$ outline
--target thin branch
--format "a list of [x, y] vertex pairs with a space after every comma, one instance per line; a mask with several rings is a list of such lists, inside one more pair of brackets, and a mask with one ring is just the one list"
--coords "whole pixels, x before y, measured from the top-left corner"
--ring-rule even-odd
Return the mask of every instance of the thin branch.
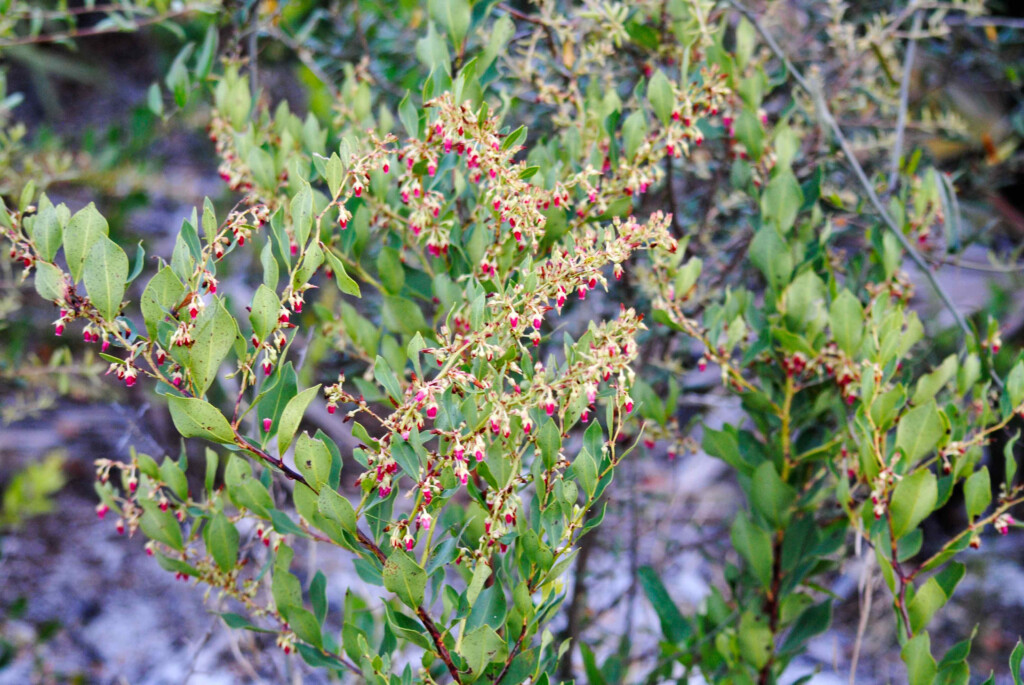
[[169, 12], [156, 16], [138, 20], [130, 27], [120, 25], [100, 26], [79, 30], [75, 29], [58, 33], [30, 36], [0, 41], [0, 49], [14, 46], [47, 43], [114, 33], [121, 33], [135, 31], [148, 25], [176, 18], [192, 13], [194, 9], [188, 8]]
[[[892, 153], [888, 186], [888, 194], [892, 193], [897, 187], [899, 176], [900, 162], [902, 155], [907, 116], [911, 75], [917, 44], [915, 40], [909, 40], [906, 50], [904, 66], [900, 89], [898, 117]], [[923, 16], [921, 12], [914, 14], [912, 33], [915, 34], [919, 32], [922, 22]]]
[[[862, 166], [857, 159], [854, 151], [835, 119], [820, 89], [813, 87], [792, 63], [778, 44], [756, 16], [736, 0], [728, 0], [729, 4], [750, 21], [765, 41], [771, 51], [783, 64], [795, 82], [812, 98], [822, 120], [831, 131], [870, 202], [877, 212], [885, 225], [894, 235], [903, 248], [918, 267], [940, 299], [953, 316], [958, 326], [966, 336], [972, 335], [971, 329], [945, 289], [938, 281], [926, 262], [905, 236], [887, 211]], [[997, 383], [1001, 384], [1000, 380], [994, 376]]]
[[[441, 659], [445, 664], [455, 683], [462, 684], [461, 676], [444, 642], [443, 637], [432, 619], [423, 607], [419, 606], [415, 610], [420, 621], [429, 633]], [[364, 532], [357, 530], [357, 538], [359, 543], [370, 552], [382, 563], [386, 563], [387, 559], [380, 547]]]
[[951, 17], [953, 16], [944, 18], [944, 23], [951, 26], [982, 27], [992, 26], [993, 27], [1019, 29], [1024, 29], [1024, 19], [1007, 17], [969, 17], [963, 16]]

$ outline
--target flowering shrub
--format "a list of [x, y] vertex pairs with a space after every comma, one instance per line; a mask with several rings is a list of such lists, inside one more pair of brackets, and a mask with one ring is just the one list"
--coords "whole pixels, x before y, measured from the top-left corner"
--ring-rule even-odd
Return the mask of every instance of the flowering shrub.
[[[360, 674], [367, 682], [548, 682], [570, 643], [557, 644], [550, 629], [579, 538], [602, 521], [601, 498], [640, 435], [686, 446], [674, 418], [675, 379], [636, 361], [650, 340], [686, 338], [703, 347], [703, 356], [675, 363], [720, 367], [722, 382], [740, 396], [749, 423], [704, 431], [703, 448], [732, 467], [749, 503], [729, 532], [739, 560], [696, 617], [684, 618], [654, 575], [642, 576], [665, 633], [655, 680], [700, 671], [708, 682], [774, 682], [810, 638], [829, 627], [832, 601], [820, 584], [852, 546], [871, 548], [888, 586], [911, 682], [966, 682], [969, 639], [935, 661], [926, 628], [965, 574], [954, 554], [1016, 524], [1009, 511], [1024, 498], [1009, 447], [1005, 482], [994, 488], [983, 462], [984, 446], [1024, 408], [1024, 362], [997, 375], [998, 326], [966, 331], [963, 348], [932, 369], [917, 360], [924, 327], [907, 305], [913, 290], [900, 266], [945, 218], [941, 176], [904, 164], [897, 171], [912, 180], [874, 208], [881, 218], [867, 229], [863, 253], [845, 263], [836, 251], [828, 222], [850, 210], [820, 201], [839, 158], [807, 159], [815, 90], [781, 95], [791, 107], [764, 106], [784, 80], [769, 34], [706, 1], [594, 5], [566, 12], [546, 2], [533, 14], [453, 0], [431, 4], [430, 21], [414, 47], [426, 79], [392, 108], [372, 108], [372, 76], [349, 76], [332, 121], [267, 106], [240, 60], [217, 54], [216, 30], [175, 59], [165, 85], [149, 92], [151, 109], [209, 99], [209, 136], [236, 204], [225, 214], [208, 201], [183, 223], [172, 251], [149, 273], [142, 249], [130, 260], [96, 207], [56, 205], [30, 181], [0, 216], [11, 254], [43, 298], [60, 308], [52, 332], [97, 345], [111, 375], [133, 392], [161, 396], [181, 437], [208, 442], [202, 488], [189, 485], [187, 456], [97, 460], [98, 513], [126, 534], [145, 534], [147, 551], [166, 569], [235, 601], [227, 626], [273, 633], [279, 647], [318, 668]], [[672, 178], [710, 156], [726, 160], [731, 208], [752, 232], [744, 254], [760, 274], [758, 287], [709, 270], [710, 256], [672, 208]], [[376, 612], [328, 605], [323, 571], [303, 581], [292, 571], [299, 541], [349, 550], [360, 578], [385, 590]], [[971, 526], [925, 556], [920, 525], [960, 484]], [[343, 449], [323, 431], [304, 431], [304, 416], [318, 403], [349, 429], [357, 447]], [[248, 270], [248, 292], [218, 290], [231, 270]], [[325, 630], [328, 613], [341, 611], [341, 635]], [[620, 310], [607, 318], [594, 297], [608, 297]], [[540, 136], [510, 122], [531, 121], [540, 113]], [[569, 314], [594, 315], [581, 327]], [[601, 676], [590, 655], [588, 676]], [[877, 201], [872, 181], [862, 191]]]

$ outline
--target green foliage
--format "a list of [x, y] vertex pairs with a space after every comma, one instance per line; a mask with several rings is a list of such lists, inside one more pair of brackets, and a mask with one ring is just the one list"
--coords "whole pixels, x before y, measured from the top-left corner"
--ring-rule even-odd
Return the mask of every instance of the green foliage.
[[[2, 209], [3, 234], [42, 298], [60, 306], [57, 332], [80, 322], [112, 346], [103, 359], [133, 393], [148, 387], [164, 398], [178, 434], [208, 442], [203, 489], [190, 491], [186, 459], [99, 460], [97, 493], [123, 526], [142, 532], [163, 568], [215, 588], [245, 612], [221, 614], [229, 628], [273, 632], [280, 647], [316, 668], [356, 674], [367, 682], [547, 682], [571, 645], [549, 632], [581, 536], [603, 521], [603, 502], [641, 414], [646, 435], [678, 439], [679, 339], [699, 343], [745, 411], [743, 423], [703, 432], [703, 448], [733, 469], [745, 503], [728, 528], [735, 559], [700, 610], [686, 616], [650, 567], [639, 570], [639, 582], [654, 607], [666, 642], [650, 680], [699, 673], [706, 682], [774, 682], [833, 618], [833, 597], [822, 581], [844, 559], [852, 537], [871, 547], [886, 581], [910, 682], [964, 681], [971, 639], [936, 663], [926, 629], [966, 573], [954, 556], [988, 529], [1005, 530], [1022, 491], [1007, 457], [1007, 480], [995, 495], [980, 450], [1024, 408], [1024, 362], [998, 377], [991, 353], [999, 331], [984, 331], [934, 367], [917, 345], [926, 330], [909, 303], [899, 230], [935, 218], [941, 181], [911, 182], [889, 199], [893, 223], [865, 216], [864, 256], [843, 264], [830, 228], [843, 203], [820, 196], [842, 161], [811, 148], [818, 104], [782, 88], [790, 69], [759, 54], [765, 46], [752, 22], [709, 21], [705, 0], [565, 10], [552, 6], [527, 19], [501, 5], [438, 0], [418, 15], [399, 9], [398, 21], [425, 21], [401, 46], [410, 75], [390, 97], [349, 64], [342, 86], [323, 80], [336, 110], [297, 117], [283, 101], [271, 111], [240, 65], [220, 51], [215, 24], [180, 50], [146, 100], [153, 114], [192, 108], [207, 117], [222, 176], [238, 204], [220, 217], [209, 198], [183, 222], [170, 255], [163, 255], [133, 303], [129, 259], [93, 203], [73, 213], [27, 184], [15, 209]], [[672, 173], [683, 173], [705, 139], [737, 215], [736, 262], [707, 249], [721, 236], [700, 234], [654, 206], [673, 201]], [[309, 544], [344, 549], [362, 580], [382, 588], [372, 608], [330, 605], [322, 569], [291, 570]], [[922, 559], [922, 523], [961, 486], [970, 527]], [[602, 289], [626, 299], [617, 318], [599, 314], [571, 335], [557, 317]], [[629, 640], [601, 665], [589, 646], [580, 653], [591, 682], [622, 682], [629, 656]], [[343, 449], [326, 431], [311, 432], [321, 400], [355, 447]], [[232, 268], [252, 268], [229, 297], [216, 288]], [[398, 651], [422, 651], [421, 668], [397, 674]], [[774, 125], [760, 108], [769, 96], [786, 104]], [[758, 270], [736, 279], [725, 264], [745, 261]], [[657, 348], [669, 351], [660, 363], [636, 363]], [[251, 528], [264, 545], [248, 550], [242, 532]], [[305, 67], [320, 80], [320, 65], [302, 50]], [[652, 66], [646, 78], [635, 74], [635, 55]], [[288, 15], [269, 35], [288, 37]]]

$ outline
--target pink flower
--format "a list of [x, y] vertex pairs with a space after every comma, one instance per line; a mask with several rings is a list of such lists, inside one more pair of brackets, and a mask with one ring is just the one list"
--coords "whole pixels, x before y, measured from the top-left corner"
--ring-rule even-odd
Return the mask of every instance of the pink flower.
[[262, 424], [264, 432], [269, 432], [272, 426], [272, 418], [263, 418]]

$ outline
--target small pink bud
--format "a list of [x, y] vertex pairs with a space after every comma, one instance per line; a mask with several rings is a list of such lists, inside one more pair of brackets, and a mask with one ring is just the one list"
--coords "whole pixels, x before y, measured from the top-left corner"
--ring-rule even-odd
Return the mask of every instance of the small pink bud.
[[627, 413], [631, 413], [633, 409], [634, 405], [632, 399], [627, 396], [627, 397], [624, 403], [624, 408]]
[[333, 415], [336, 411], [336, 405], [332, 404], [327, 404], [327, 409], [328, 413]]
[[588, 410], [584, 410], [581, 414], [580, 418], [582, 423], [588, 423], [589, 419], [589, 414]]
[[272, 371], [272, 365], [269, 361], [265, 361], [262, 365], [263, 370], [265, 374], [269, 376]]
[[116, 530], [119, 535], [123, 535], [125, 532], [125, 524], [123, 520], [119, 519], [116, 524]]
[[125, 383], [127, 387], [133, 387], [136, 382], [136, 378], [135, 376], [127, 375], [125, 379]]
[[477, 449], [474, 454], [475, 457], [477, 462], [481, 462], [484, 460], [485, 456], [482, 450], [478, 449]]
[[99, 519], [103, 519], [109, 511], [109, 507], [104, 504], [99, 504], [96, 508], [96, 514]]
[[189, 311], [191, 319], [192, 318], [193, 319], [197, 318], [198, 314], [198, 309], [195, 305], [191, 306]]
[[432, 420], [436, 418], [438, 410], [437, 404], [432, 404], [426, 408], [426, 413], [427, 417]]
[[284, 312], [280, 314], [279, 318], [279, 322], [283, 324], [285, 324], [289, 323], [289, 314], [286, 312]]
[[552, 416], [556, 409], [556, 404], [552, 401], [548, 401], [545, 406], [545, 411], [548, 416]]
[[290, 254], [295, 257], [298, 253], [298, 246], [296, 243], [292, 242], [290, 244]]
[[382, 165], [382, 170], [385, 174], [389, 173], [390, 168], [388, 163], [386, 162]]
[[[101, 345], [101, 350], [102, 352], [106, 352], [109, 348], [110, 344], [108, 340], [104, 340]], [[158, 362], [158, 364], [159, 364], [163, 362]]]
[[354, 188], [354, 193], [356, 197], [360, 197], [363, 189], [362, 186], [357, 184]]
[[534, 329], [539, 331], [542, 325], [542, 318], [538, 316], [534, 318], [533, 323], [533, 327]]
[[61, 336], [64, 330], [64, 324], [62, 323], [58, 323], [55, 327], [55, 335], [57, 336]]
[[271, 418], [264, 418], [262, 422], [264, 432], [269, 432], [271, 428], [273, 423]]
[[517, 328], [519, 320], [517, 313], [512, 313], [509, 317], [509, 323], [512, 328]]

